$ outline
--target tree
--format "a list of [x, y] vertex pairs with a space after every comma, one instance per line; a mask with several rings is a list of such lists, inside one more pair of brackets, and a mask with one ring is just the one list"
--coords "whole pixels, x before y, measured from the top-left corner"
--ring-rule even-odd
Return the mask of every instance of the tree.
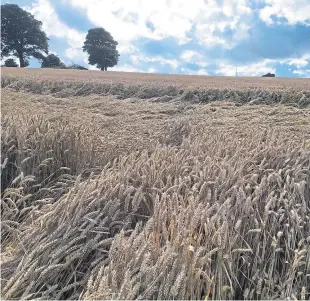
[[266, 74], [261, 77], [275, 77], [275, 74], [269, 73]]
[[10, 58], [6, 60], [4, 64], [4, 67], [18, 67], [18, 64], [16, 63], [14, 59]]
[[49, 68], [58, 67], [63, 68], [67, 67], [65, 65], [60, 59], [57, 55], [53, 54], [50, 54], [45, 57], [44, 57], [42, 61], [41, 68]]
[[24, 10], [17, 5], [13, 4], [5, 4], [1, 6], [1, 57], [14, 56], [18, 58], [20, 62], [20, 67], [25, 67], [27, 64], [28, 58], [32, 57], [41, 60], [44, 58], [43, 53], [48, 53], [48, 39], [44, 31], [41, 30], [42, 23], [34, 18], [34, 16]]
[[115, 66], [118, 62], [119, 54], [116, 48], [118, 44], [113, 38], [109, 32], [102, 28], [95, 28], [89, 30], [87, 34], [85, 42], [84, 41], [83, 51], [88, 53], [88, 60], [90, 65], [95, 65], [103, 71], [107, 71], [107, 68]]

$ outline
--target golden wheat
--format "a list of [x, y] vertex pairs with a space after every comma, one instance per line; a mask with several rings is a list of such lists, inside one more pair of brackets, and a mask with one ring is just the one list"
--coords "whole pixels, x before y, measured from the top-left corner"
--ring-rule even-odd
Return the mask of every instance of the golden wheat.
[[[7, 87], [3, 91], [1, 174], [2, 178], [1, 213], [1, 271], [1, 297], [5, 299], [72, 299], [100, 300], [107, 299], [273, 299], [297, 298], [304, 300], [309, 299], [310, 250], [310, 113], [308, 108], [300, 109], [279, 105], [275, 107], [253, 104], [238, 106], [231, 102], [208, 104], [192, 104], [190, 108], [184, 107], [184, 100], [175, 100], [169, 103], [149, 102], [138, 99], [122, 101], [122, 108], [116, 110], [115, 103], [121, 101], [107, 96], [72, 99], [58, 102], [59, 98], [12, 91]], [[98, 107], [104, 108], [109, 113], [103, 117]], [[74, 107], [80, 116], [71, 113]], [[147, 131], [147, 135], [136, 135]], [[162, 113], [163, 107], [169, 114]]]

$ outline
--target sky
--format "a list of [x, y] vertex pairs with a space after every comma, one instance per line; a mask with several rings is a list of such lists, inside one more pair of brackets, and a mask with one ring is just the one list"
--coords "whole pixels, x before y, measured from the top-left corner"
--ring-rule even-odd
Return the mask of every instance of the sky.
[[[108, 70], [115, 71], [226, 76], [261, 76], [267, 72], [275, 73], [277, 77], [310, 77], [310, 0], [148, 0], [3, 0], [2, 3], [13, 3], [32, 13], [34, 17], [44, 23], [42, 27], [49, 39], [49, 51], [55, 53], [66, 63], [76, 63], [95, 70], [94, 66], [88, 65], [87, 54], [83, 53], [82, 48], [88, 30], [95, 27], [101, 27], [110, 32], [117, 42], [120, 57], [118, 65]], [[40, 63], [32, 59], [30, 67], [40, 67]]]

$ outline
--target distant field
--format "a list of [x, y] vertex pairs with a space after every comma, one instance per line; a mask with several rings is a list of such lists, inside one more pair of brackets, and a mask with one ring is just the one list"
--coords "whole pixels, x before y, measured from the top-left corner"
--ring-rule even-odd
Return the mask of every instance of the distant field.
[[2, 88], [8, 87], [12, 90], [29, 92], [46, 95], [51, 95], [62, 98], [76, 96], [103, 95], [113, 95], [120, 99], [136, 98], [164, 102], [175, 100], [180, 100], [193, 102], [206, 103], [222, 100], [234, 102], [240, 104], [287, 104], [302, 108], [310, 106], [310, 90], [309, 79], [269, 78], [255, 78], [195, 76], [150, 74], [136, 73], [90, 71], [46, 69], [34, 69], [2, 68]]
[[75, 70], [40, 69], [34, 69], [26, 68], [22, 69], [18, 68], [1, 68], [2, 75], [7, 76], [16, 76], [28, 79], [41, 80], [64, 81], [100, 83], [120, 83], [132, 85], [141, 84], [149, 84], [163, 86], [173, 85], [187, 89], [192, 88], [225, 89], [238, 89], [236, 90], [257, 88], [268, 89], [283, 89], [292, 88], [296, 90], [301, 90], [310, 91], [310, 79], [276, 78], [248, 77], [222, 77], [183, 75], [154, 74], [140, 73], [116, 72], [87, 71]]
[[113, 72], [2, 68], [1, 115], [1, 299], [84, 300], [179, 300], [225, 300], [310, 299], [310, 79], [245, 78], [163, 75]]

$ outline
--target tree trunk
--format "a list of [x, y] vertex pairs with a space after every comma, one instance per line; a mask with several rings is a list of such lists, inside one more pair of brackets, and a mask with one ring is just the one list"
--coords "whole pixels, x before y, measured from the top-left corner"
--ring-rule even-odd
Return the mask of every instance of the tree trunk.
[[22, 54], [19, 55], [20, 67], [23, 68], [25, 67], [25, 61]]
[[101, 71], [107, 71], [107, 67], [106, 66], [102, 66], [104, 67], [101, 67]]
[[107, 71], [107, 67], [105, 67], [105, 71]]

